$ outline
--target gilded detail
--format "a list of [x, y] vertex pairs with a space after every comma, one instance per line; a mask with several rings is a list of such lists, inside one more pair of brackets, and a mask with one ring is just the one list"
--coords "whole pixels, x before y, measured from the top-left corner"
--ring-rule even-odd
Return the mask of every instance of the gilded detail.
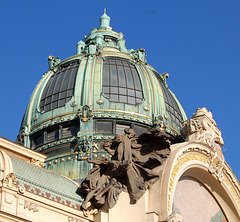
[[232, 185], [231, 184], [233, 183], [229, 182], [229, 180], [225, 174], [223, 177], [223, 182], [227, 187], [230, 191], [231, 193], [238, 205], [240, 208], [240, 200], [239, 195], [237, 195]]
[[169, 183], [169, 190], [170, 194], [168, 196], [168, 211], [172, 210], [171, 209], [171, 195], [174, 182], [176, 175], [179, 170], [185, 163], [189, 161], [196, 160], [204, 163], [207, 164], [207, 157], [197, 153], [189, 153], [181, 157], [180, 158], [177, 162], [172, 171]]

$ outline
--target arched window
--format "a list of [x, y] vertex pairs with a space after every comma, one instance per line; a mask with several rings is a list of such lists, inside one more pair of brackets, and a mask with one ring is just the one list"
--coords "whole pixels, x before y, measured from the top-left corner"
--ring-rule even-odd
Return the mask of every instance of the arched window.
[[53, 73], [46, 86], [43, 92], [40, 103], [40, 110], [46, 112], [57, 108], [62, 107], [72, 98], [74, 91], [75, 83], [77, 72], [79, 65], [79, 60], [75, 60], [68, 63], [63, 64], [58, 70], [57, 72]]
[[110, 101], [115, 102], [131, 104], [135, 105], [141, 103], [143, 99], [143, 94], [142, 87], [139, 76], [138, 72], [134, 64], [130, 63], [127, 59], [112, 57], [108, 57], [104, 59], [103, 66], [103, 92], [104, 96], [110, 100]]
[[166, 109], [170, 116], [173, 122], [177, 125], [181, 127], [182, 127], [183, 119], [180, 109], [175, 99], [168, 88], [166, 86], [161, 76], [154, 70], [153, 71], [153, 72], [157, 78], [159, 82], [162, 89], [165, 102]]

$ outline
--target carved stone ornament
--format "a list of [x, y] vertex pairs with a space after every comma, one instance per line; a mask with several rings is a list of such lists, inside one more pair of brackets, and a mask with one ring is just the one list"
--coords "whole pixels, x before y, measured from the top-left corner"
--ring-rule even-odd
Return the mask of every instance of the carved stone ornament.
[[44, 167], [44, 162], [38, 160], [34, 158], [31, 158], [30, 160], [30, 164], [31, 163], [38, 166], [43, 167]]
[[211, 152], [207, 160], [209, 164], [209, 172], [215, 175], [219, 181], [220, 182], [222, 182], [223, 178], [224, 159], [220, 158], [217, 153], [218, 152]]
[[162, 165], [170, 153], [170, 143], [169, 136], [159, 129], [150, 129], [138, 137], [132, 129], [124, 129], [125, 135], [118, 135], [112, 140], [106, 140], [104, 144], [104, 149], [112, 156], [111, 160], [104, 158], [93, 160], [88, 160], [89, 163], [93, 163], [94, 165], [85, 180], [81, 183], [80, 190], [86, 194], [86, 198], [82, 205], [82, 210], [87, 210], [87, 204], [90, 200], [94, 204], [95, 208], [100, 209], [105, 203], [107, 208], [112, 208], [117, 202], [119, 195], [122, 191], [128, 191], [132, 203], [135, 203], [144, 193], [146, 189], [157, 180], [159, 179], [160, 175], [158, 166]]
[[3, 183], [4, 184], [8, 187], [10, 188], [15, 187], [17, 187], [16, 183], [17, 184], [16, 176], [12, 173], [10, 173], [4, 178]]
[[85, 222], [83, 220], [72, 217], [68, 217], [68, 222]]
[[183, 222], [183, 218], [181, 214], [179, 213], [177, 213], [173, 212], [169, 217], [168, 222]]
[[37, 204], [33, 203], [30, 202], [25, 200], [24, 203], [24, 209], [28, 209], [29, 211], [38, 212], [39, 210], [39, 206]]
[[218, 128], [212, 116], [212, 113], [205, 108], [198, 108], [195, 114], [193, 114], [192, 118], [184, 122], [184, 125], [183, 130], [186, 136], [186, 140], [189, 141], [195, 141], [204, 143], [211, 147], [213, 150], [217, 152], [219, 156], [223, 158], [221, 146], [223, 146], [224, 143], [221, 135], [221, 131]]

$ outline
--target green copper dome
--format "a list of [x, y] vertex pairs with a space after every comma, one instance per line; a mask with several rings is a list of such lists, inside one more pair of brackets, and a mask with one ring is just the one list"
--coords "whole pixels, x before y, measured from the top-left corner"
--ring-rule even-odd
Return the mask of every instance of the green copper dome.
[[114, 32], [110, 26], [110, 18], [105, 12], [100, 19], [100, 28], [92, 30], [90, 34], [77, 43], [77, 51], [75, 55], [61, 62], [59, 58], [49, 56], [49, 71], [45, 73], [32, 94], [24, 116], [18, 137], [18, 141], [27, 147], [47, 155], [46, 168], [62, 174], [76, 180], [84, 178], [92, 166], [85, 160], [89, 158], [93, 159], [107, 156], [107, 154], [102, 147], [104, 139], [112, 138], [117, 134], [121, 134], [125, 128], [130, 127], [139, 135], [150, 127], [160, 127], [171, 136], [173, 143], [183, 141], [182, 124], [186, 117], [185, 113], [175, 96], [170, 90], [166, 82], [168, 73], [160, 74], [146, 62], [146, 54], [144, 49], [132, 50], [126, 50], [125, 41], [122, 33]]

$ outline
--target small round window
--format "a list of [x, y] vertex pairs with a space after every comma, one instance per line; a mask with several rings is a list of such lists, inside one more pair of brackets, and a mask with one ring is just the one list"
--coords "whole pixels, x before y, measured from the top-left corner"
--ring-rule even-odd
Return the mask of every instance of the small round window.
[[108, 57], [104, 59], [103, 66], [103, 92], [104, 96], [110, 100], [110, 101], [115, 102], [131, 104], [135, 105], [141, 103], [143, 99], [143, 94], [142, 87], [138, 72], [135, 66], [126, 59], [119, 58], [113, 57]]

